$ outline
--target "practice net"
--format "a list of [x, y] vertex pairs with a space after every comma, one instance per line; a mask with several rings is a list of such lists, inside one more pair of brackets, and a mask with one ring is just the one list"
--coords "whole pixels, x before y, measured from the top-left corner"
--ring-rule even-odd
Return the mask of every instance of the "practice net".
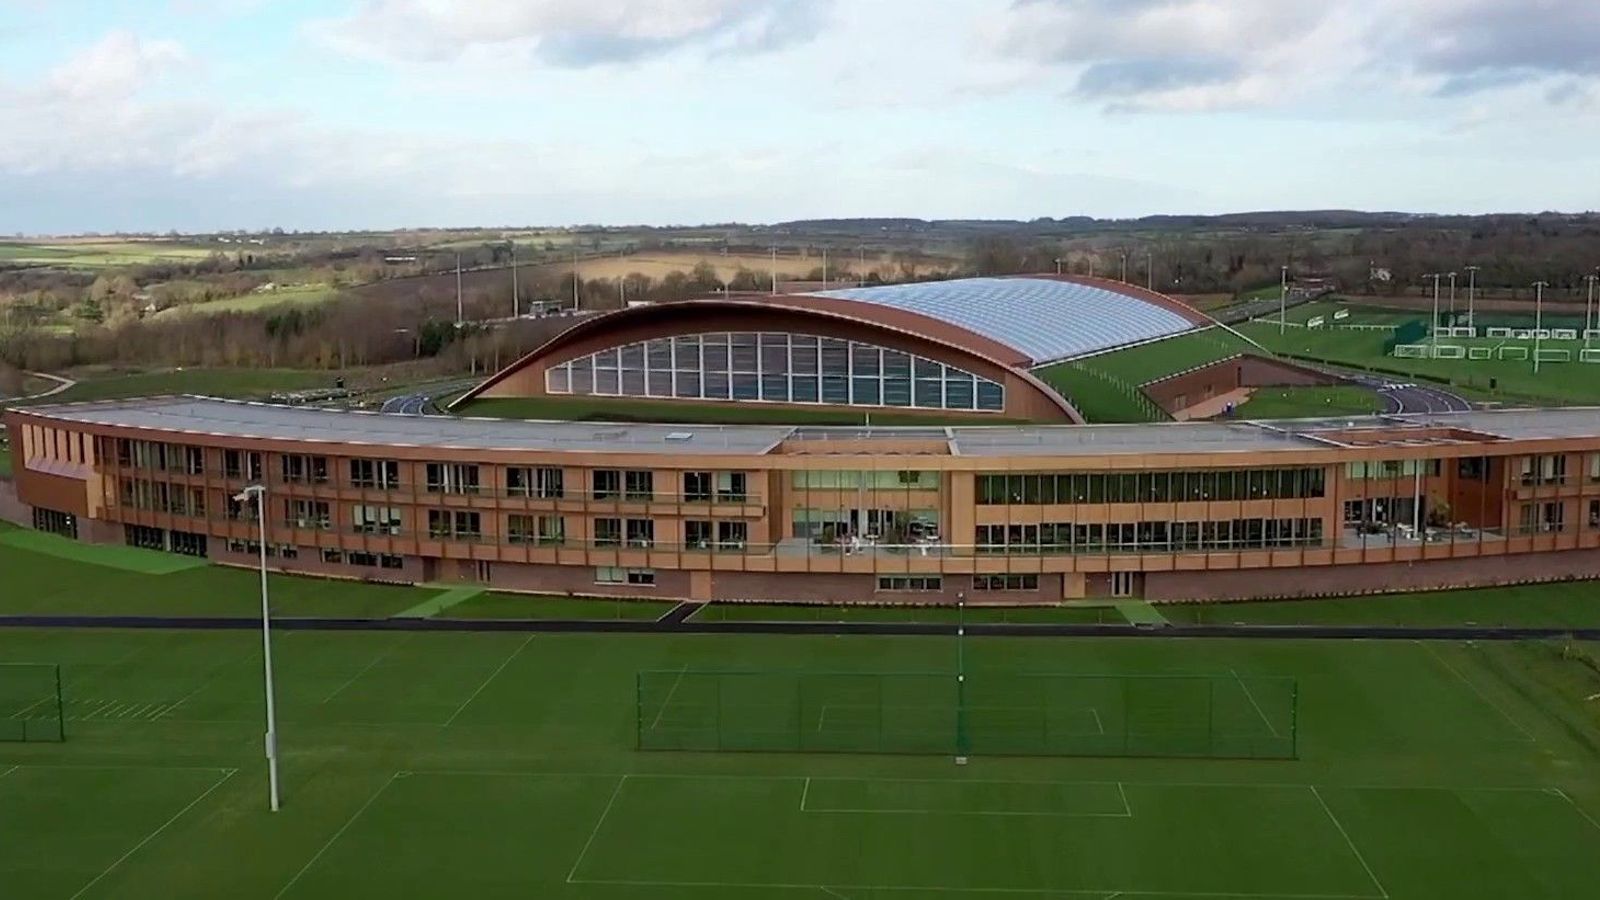
[[59, 665], [50, 664], [0, 663], [0, 742], [58, 742], [64, 740], [64, 718]]
[[874, 673], [722, 672], [684, 670], [640, 672], [637, 677], [637, 746], [644, 750], [879, 753], [974, 755], [1157, 757], [1290, 759], [1296, 757], [1298, 689], [1294, 678], [1224, 675], [1108, 675], [1021, 673], [952, 674]]

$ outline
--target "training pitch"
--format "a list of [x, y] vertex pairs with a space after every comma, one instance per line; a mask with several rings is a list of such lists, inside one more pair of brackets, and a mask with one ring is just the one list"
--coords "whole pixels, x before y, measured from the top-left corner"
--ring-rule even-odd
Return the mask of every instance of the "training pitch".
[[[1294, 678], [1299, 686], [1297, 759], [1257, 760], [1002, 757], [975, 752], [964, 767], [947, 755], [639, 751], [640, 731], [665, 727], [696, 702], [691, 681], [641, 705], [640, 671], [955, 672], [954, 637], [689, 636], [279, 631], [275, 643], [283, 766], [283, 811], [267, 812], [259, 635], [240, 632], [7, 629], [0, 630], [0, 660], [61, 665], [66, 741], [0, 744], [0, 896], [22, 898], [671, 898], [1148, 898], [1228, 900], [1382, 900], [1591, 898], [1600, 882], [1600, 782], [1595, 776], [1594, 672], [1547, 644], [1233, 640], [982, 638], [965, 642], [965, 666], [974, 684], [986, 673], [1199, 673], [1236, 680]], [[1074, 706], [1073, 729], [1115, 728], [1096, 700]], [[1258, 733], [1284, 728], [1268, 706], [1254, 727]], [[0, 717], [33, 715], [18, 696]]]

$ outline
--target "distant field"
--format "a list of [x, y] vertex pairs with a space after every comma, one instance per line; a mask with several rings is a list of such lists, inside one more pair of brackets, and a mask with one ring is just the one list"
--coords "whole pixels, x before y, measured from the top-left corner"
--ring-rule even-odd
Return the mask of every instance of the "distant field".
[[[770, 276], [773, 266], [772, 258], [766, 254], [732, 254], [685, 252], [651, 252], [635, 255], [602, 257], [579, 261], [579, 269], [584, 279], [618, 279], [637, 272], [658, 280], [674, 271], [687, 273], [703, 262], [715, 267], [718, 278], [731, 279], [742, 268], [755, 273], [764, 279]], [[823, 266], [822, 254], [796, 256], [794, 251], [778, 253], [777, 272], [780, 280], [799, 280]], [[866, 273], [877, 272], [885, 281], [899, 277], [899, 268], [887, 256], [869, 252], [865, 257]], [[859, 266], [859, 257], [853, 253], [837, 254], [829, 253], [828, 269], [835, 278], [844, 268], [854, 272]], [[918, 267], [924, 272], [952, 263], [949, 259], [931, 258]], [[545, 268], [552, 272], [570, 271], [570, 264], [552, 263]], [[853, 282], [840, 283], [840, 287], [855, 286]]]
[[201, 394], [220, 397], [241, 398], [261, 396], [276, 391], [332, 386], [338, 372], [277, 369], [222, 369], [189, 368], [183, 369], [124, 374], [110, 373], [99, 376], [83, 376], [72, 388], [37, 402], [60, 403], [169, 394]]
[[1336, 386], [1261, 388], [1254, 391], [1248, 400], [1237, 408], [1236, 416], [1242, 418], [1269, 419], [1322, 416], [1363, 415], [1384, 411], [1385, 406], [1376, 391], [1361, 386], [1344, 385]]
[[223, 249], [223, 245], [198, 244], [166, 241], [46, 242], [14, 242], [0, 242], [0, 264], [45, 265], [73, 268], [101, 268], [145, 264], [158, 261], [203, 259]]
[[157, 314], [157, 318], [173, 318], [190, 315], [203, 315], [236, 312], [251, 312], [278, 306], [311, 306], [331, 300], [339, 295], [339, 290], [327, 285], [305, 285], [284, 289], [201, 303], [179, 305], [163, 310]]
[[[1385, 351], [1385, 343], [1392, 335], [1384, 331], [1290, 328], [1281, 335], [1276, 324], [1259, 321], [1244, 324], [1239, 329], [1275, 352], [1302, 358], [1354, 365], [1406, 378], [1417, 378], [1449, 383], [1478, 396], [1512, 401], [1585, 404], [1600, 402], [1600, 365], [1575, 362], [1543, 362], [1536, 376], [1531, 360], [1400, 359]], [[1492, 347], [1505, 342], [1480, 339], [1476, 341], [1441, 339], [1441, 343]], [[1544, 347], [1570, 349], [1575, 360], [1583, 342], [1545, 342]], [[1520, 347], [1525, 342], [1509, 342]]]
[[[497, 398], [476, 400], [455, 411], [460, 415], [515, 419], [547, 419], [569, 421], [656, 422], [696, 424], [864, 425], [867, 420], [866, 412], [824, 407], [814, 409], [774, 406], [758, 403], [679, 403], [674, 401], [626, 400], [618, 398]], [[1021, 420], [973, 414], [965, 416], [942, 415], [936, 412], [893, 412], [873, 410], [870, 414], [871, 423], [886, 425], [991, 425], [1018, 424]]]

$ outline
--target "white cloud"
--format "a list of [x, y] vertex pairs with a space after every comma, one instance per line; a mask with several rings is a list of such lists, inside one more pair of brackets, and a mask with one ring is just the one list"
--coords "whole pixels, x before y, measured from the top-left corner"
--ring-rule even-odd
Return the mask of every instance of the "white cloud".
[[169, 40], [145, 41], [129, 31], [114, 31], [94, 44], [74, 54], [50, 72], [46, 82], [50, 90], [74, 99], [125, 96], [189, 62], [189, 55], [180, 43]]
[[1188, 112], [1285, 105], [1319, 95], [1337, 95], [1353, 87], [1378, 92], [1401, 90], [1423, 95], [1457, 96], [1493, 90], [1534, 80], [1564, 77], [1588, 80], [1600, 74], [1600, 58], [1592, 49], [1600, 39], [1600, 4], [1588, 0], [1124, 0], [1016, 0], [991, 36], [991, 48], [1040, 72], [1063, 78], [1069, 93], [1118, 109]]
[[367, 0], [353, 15], [313, 23], [312, 31], [336, 48], [353, 55], [395, 61], [433, 63], [470, 58], [493, 57], [571, 67], [629, 62], [691, 46], [714, 52], [761, 52], [814, 38], [830, 0], [476, 0], [468, 4], [437, 0]]

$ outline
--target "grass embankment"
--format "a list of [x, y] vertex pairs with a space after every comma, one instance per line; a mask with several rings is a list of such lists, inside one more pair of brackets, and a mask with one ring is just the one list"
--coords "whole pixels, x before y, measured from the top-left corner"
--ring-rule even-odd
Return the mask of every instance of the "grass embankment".
[[228, 398], [259, 398], [275, 392], [332, 386], [339, 373], [327, 371], [282, 369], [183, 368], [179, 369], [131, 373], [83, 374], [74, 386], [58, 394], [29, 403], [49, 404], [176, 394], [196, 394]]
[[1245, 353], [1261, 351], [1228, 330], [1215, 327], [1206, 330], [1074, 361], [1059, 363], [1034, 370], [1036, 375], [1069, 398], [1091, 423], [1160, 421], [1169, 418], [1139, 389], [1143, 384]]
[[[864, 412], [827, 408], [778, 407], [760, 403], [683, 403], [675, 401], [628, 400], [619, 398], [496, 398], [475, 400], [454, 411], [457, 415], [512, 419], [539, 419], [575, 421], [707, 424], [865, 425], [868, 418]], [[941, 414], [935, 411], [917, 412], [897, 412], [872, 410], [869, 421], [875, 425], [917, 425], [924, 426], [1020, 424], [1023, 420], [978, 414], [958, 415]]]

